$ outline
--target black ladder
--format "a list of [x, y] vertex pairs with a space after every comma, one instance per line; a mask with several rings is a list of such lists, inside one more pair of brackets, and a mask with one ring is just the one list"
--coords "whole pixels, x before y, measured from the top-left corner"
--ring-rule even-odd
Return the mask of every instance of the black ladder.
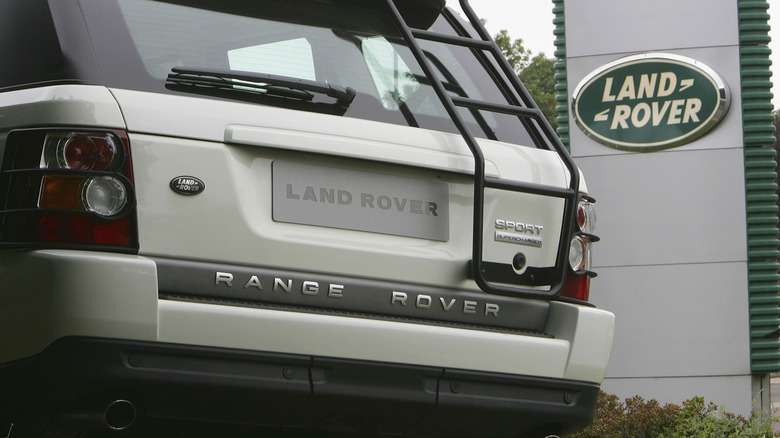
[[[461, 7], [480, 39], [471, 37], [466, 29], [462, 27], [449, 9], [442, 11], [460, 36], [449, 35], [411, 28], [406, 23], [392, 0], [386, 0], [401, 34], [423, 71], [433, 89], [462, 136], [474, 157], [474, 192], [472, 274], [478, 286], [487, 293], [548, 299], [557, 295], [563, 286], [568, 268], [568, 250], [577, 209], [579, 182], [579, 171], [570, 155], [500, 50], [466, 0], [460, 0]], [[509, 285], [490, 280], [489, 268], [482, 260], [483, 250], [484, 202], [486, 188], [526, 193], [565, 199], [564, 215], [555, 268], [555, 278], [551, 280], [550, 291], [542, 291], [529, 287]], [[498, 179], [486, 179], [484, 155], [476, 139], [455, 107], [463, 107], [473, 110], [481, 110], [517, 116], [519, 121], [526, 124], [539, 147], [557, 152], [570, 174], [569, 188], [564, 188]], [[501, 76], [495, 69], [497, 65], [521, 100], [510, 97], [511, 104], [501, 104], [449, 95], [434, 71], [428, 58], [418, 43], [418, 39], [466, 47], [489, 69], [493, 69], [491, 75], [502, 89]], [[492, 55], [495, 64], [486, 59], [486, 53]]]

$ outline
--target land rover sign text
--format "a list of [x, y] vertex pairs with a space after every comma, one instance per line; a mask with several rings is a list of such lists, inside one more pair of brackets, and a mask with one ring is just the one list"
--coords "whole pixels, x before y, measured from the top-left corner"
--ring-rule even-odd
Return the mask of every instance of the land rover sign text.
[[730, 98], [727, 86], [713, 70], [698, 61], [677, 55], [652, 53], [623, 58], [599, 68], [588, 76], [576, 87], [573, 98], [572, 109], [578, 126], [589, 136], [601, 143], [617, 149], [644, 152], [666, 149], [688, 143], [704, 135], [722, 119], [728, 110]]

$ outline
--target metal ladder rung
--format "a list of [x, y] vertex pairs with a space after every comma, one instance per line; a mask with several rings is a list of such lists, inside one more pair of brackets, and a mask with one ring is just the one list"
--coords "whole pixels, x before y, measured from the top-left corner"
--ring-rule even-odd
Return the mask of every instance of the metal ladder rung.
[[493, 41], [487, 41], [471, 38], [455, 36], [416, 29], [412, 29], [411, 32], [414, 37], [422, 39], [436, 42], [452, 44], [464, 47], [484, 50], [488, 51], [492, 49], [493, 45]]
[[517, 181], [486, 178], [485, 181], [485, 187], [488, 188], [527, 193], [531, 194], [563, 198], [571, 198], [574, 192], [569, 188], [562, 188], [554, 186], [545, 185], [534, 183], [528, 183]]
[[468, 98], [456, 97], [454, 96], [450, 98], [454, 104], [458, 106], [512, 115], [537, 119], [543, 117], [543, 113], [539, 109], [522, 107], [514, 105], [500, 104]]
[[[489, 41], [467, 37], [456, 36], [423, 30], [417, 29], [409, 29], [412, 36], [416, 38], [442, 43], [451, 44], [472, 49], [480, 50], [491, 53], [497, 60], [504, 56], [498, 49], [492, 40]], [[499, 104], [472, 99], [456, 97], [450, 98], [454, 104], [458, 106], [530, 118], [538, 120], [544, 116], [541, 110], [517, 105]]]
[[[484, 292], [508, 295], [547, 299], [560, 291], [563, 286], [567, 261], [568, 241], [576, 212], [576, 200], [579, 184], [579, 171], [541, 111], [532, 104], [533, 99], [516, 75], [500, 50], [468, 4], [468, 0], [460, 0], [461, 6], [480, 38], [470, 38], [471, 31], [457, 24], [452, 12], [448, 10], [443, 11], [445, 18], [454, 24], [456, 35], [444, 34], [409, 27], [395, 5], [395, 0], [385, 0], [393, 14], [398, 30], [422, 69], [423, 74], [446, 110], [474, 157], [474, 194], [472, 258], [470, 266], [476, 283]], [[483, 261], [485, 194], [486, 188], [560, 198], [566, 200], [560, 241], [555, 262], [556, 277], [548, 293], [518, 284], [513, 286], [492, 282], [487, 278], [483, 267], [492, 263]], [[514, 181], [509, 181], [485, 178], [485, 158], [479, 143], [458, 111], [458, 107], [511, 115], [519, 118], [532, 135], [537, 146], [555, 151], [569, 171], [570, 181], [568, 188]], [[427, 54], [421, 47], [417, 39], [453, 45], [468, 48], [490, 74], [497, 86], [508, 85], [511, 89], [503, 92], [508, 104], [500, 104], [451, 95], [439, 78]], [[489, 60], [490, 55], [495, 62]]]

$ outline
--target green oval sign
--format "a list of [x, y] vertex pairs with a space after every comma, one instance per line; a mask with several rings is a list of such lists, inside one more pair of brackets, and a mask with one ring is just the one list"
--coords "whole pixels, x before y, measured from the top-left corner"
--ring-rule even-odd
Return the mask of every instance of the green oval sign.
[[606, 65], [590, 74], [575, 89], [572, 105], [573, 113], [577, 124], [585, 133], [600, 143], [621, 150], [646, 152], [666, 149], [689, 143], [712, 129], [726, 115], [730, 102], [729, 91], [725, 84], [712, 69], [692, 59], [676, 55], [651, 53], [624, 58]]

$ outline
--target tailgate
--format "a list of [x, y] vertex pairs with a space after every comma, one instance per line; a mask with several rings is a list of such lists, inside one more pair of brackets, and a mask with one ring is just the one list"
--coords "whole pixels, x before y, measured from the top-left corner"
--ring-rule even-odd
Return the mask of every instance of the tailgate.
[[[140, 253], [154, 258], [203, 262], [200, 270], [176, 268], [172, 288], [202, 291], [202, 295], [214, 296], [230, 289], [235, 299], [289, 289], [320, 296], [325, 308], [349, 279], [378, 285], [376, 305], [420, 312], [418, 316], [429, 318], [433, 307], [441, 314], [456, 313], [494, 320], [496, 308], [512, 301], [482, 293], [469, 276], [473, 237], [473, 160], [460, 136], [381, 123], [216, 100], [113, 90], [127, 121], [133, 153], [138, 201]], [[485, 260], [508, 265], [522, 251], [529, 267], [554, 267], [565, 203], [559, 198], [488, 189], [485, 207]], [[569, 176], [555, 153], [484, 140], [488, 177], [565, 187]], [[182, 195], [169, 188], [180, 177], [195, 177], [206, 187], [197, 195]], [[182, 286], [198, 272], [198, 285]], [[160, 109], [151, 114], [148, 107]]]

